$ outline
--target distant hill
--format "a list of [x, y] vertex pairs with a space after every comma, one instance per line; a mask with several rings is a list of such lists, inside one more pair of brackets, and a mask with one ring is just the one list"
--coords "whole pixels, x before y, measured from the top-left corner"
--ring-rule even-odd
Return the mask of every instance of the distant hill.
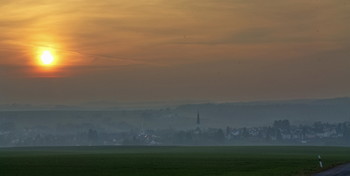
[[310, 123], [317, 121], [332, 122], [337, 122], [350, 121], [350, 98], [335, 98], [333, 99], [320, 99], [302, 100], [280, 101], [243, 102], [229, 103], [218, 103], [190, 104], [160, 109], [138, 110], [106, 108], [92, 108], [73, 106], [45, 106], [23, 105], [0, 106], [0, 123], [14, 122], [20, 128], [24, 128], [30, 126], [48, 126], [56, 129], [58, 126], [73, 125], [84, 128], [96, 128], [108, 130], [118, 129], [125, 130], [136, 128], [159, 128], [164, 129], [169, 128], [186, 129], [195, 127], [197, 110], [200, 114], [202, 127], [224, 127], [228, 126], [235, 127], [270, 125], [274, 120], [287, 119], [293, 123], [291, 124]]
[[350, 121], [350, 98], [335, 98], [333, 99], [325, 99], [303, 100], [281, 101], [272, 101], [250, 102], [241, 103], [203, 104], [185, 105], [177, 107], [175, 111], [184, 112], [191, 112], [197, 110], [199, 110], [208, 121], [209, 124], [224, 125], [221, 123], [227, 123], [233, 126], [256, 126], [270, 124], [275, 120], [284, 119], [289, 119], [293, 124], [304, 123], [309, 123], [317, 121], [332, 122]]

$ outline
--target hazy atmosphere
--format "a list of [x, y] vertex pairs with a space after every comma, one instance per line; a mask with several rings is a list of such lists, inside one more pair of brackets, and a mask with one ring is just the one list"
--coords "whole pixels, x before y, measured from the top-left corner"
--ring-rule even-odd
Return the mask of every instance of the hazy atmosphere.
[[350, 0], [55, 0], [0, 0], [0, 176], [140, 176], [291, 176], [350, 176]]
[[[19, 103], [23, 104], [77, 104], [91, 102], [116, 102], [123, 103], [162, 102], [166, 103], [179, 102], [221, 102], [334, 97], [350, 96], [349, 68], [350, 44], [350, 3], [346, 0], [329, 1], [325, 0], [287, 0], [283, 1], [271, 0], [264, 1], [256, 0], [249, 1], [237, 0], [187, 0], [171, 1], [157, 0], [115, 1], [110, 0], [104, 1], [84, 0], [64, 1], [2, 0], [0, 7], [1, 14], [0, 21], [0, 88], [1, 104]], [[52, 63], [40, 63], [40, 54], [46, 50], [52, 59]]]

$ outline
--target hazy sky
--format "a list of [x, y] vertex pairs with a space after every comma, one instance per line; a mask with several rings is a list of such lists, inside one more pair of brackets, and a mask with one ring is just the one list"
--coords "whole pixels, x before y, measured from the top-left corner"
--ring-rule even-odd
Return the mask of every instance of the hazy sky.
[[[350, 2], [346, 0], [179, 0], [166, 0], [62, 0], [58, 1], [46, 0], [1, 0], [0, 11], [0, 104], [14, 103], [55, 104], [76, 103], [94, 101], [138, 102], [209, 101], [237, 101], [350, 96]], [[50, 50], [55, 58], [55, 65], [48, 68], [37, 63], [42, 50]]]

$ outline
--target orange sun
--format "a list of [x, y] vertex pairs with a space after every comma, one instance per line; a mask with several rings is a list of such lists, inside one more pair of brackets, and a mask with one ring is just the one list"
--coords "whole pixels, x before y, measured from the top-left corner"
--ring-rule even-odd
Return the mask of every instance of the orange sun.
[[61, 75], [60, 71], [62, 64], [61, 57], [55, 48], [51, 47], [39, 47], [35, 49], [37, 50], [36, 51], [32, 61], [32, 66], [34, 66], [32, 71], [34, 77], [60, 77]]
[[40, 58], [41, 64], [47, 66], [53, 65], [53, 64], [55, 60], [54, 56], [52, 54], [49, 50], [46, 50], [42, 52]]

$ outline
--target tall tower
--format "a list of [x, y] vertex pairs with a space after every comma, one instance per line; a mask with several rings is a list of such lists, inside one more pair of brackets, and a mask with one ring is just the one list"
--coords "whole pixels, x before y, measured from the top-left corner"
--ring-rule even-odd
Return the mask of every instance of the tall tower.
[[196, 128], [196, 131], [200, 131], [200, 116], [198, 111], [197, 112]]
[[198, 110], [197, 113], [197, 124], [196, 122], [198, 128], [200, 125], [200, 118]]

